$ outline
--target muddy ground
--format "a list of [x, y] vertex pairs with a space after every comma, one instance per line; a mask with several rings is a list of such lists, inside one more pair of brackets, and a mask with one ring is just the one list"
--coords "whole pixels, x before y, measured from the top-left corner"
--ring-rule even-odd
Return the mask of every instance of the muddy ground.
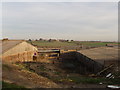
[[[27, 62], [11, 64], [3, 64], [3, 81], [10, 83], [16, 84], [17, 85], [24, 86], [27, 88], [106, 88], [108, 84], [120, 84], [120, 78], [111, 79], [107, 78], [104, 77], [106, 76], [97, 76], [89, 71], [90, 70], [86, 70], [86, 72], [84, 72], [84, 65], [80, 64], [81, 63], [77, 61], [76, 58], [71, 58], [73, 59], [66, 58], [68, 59], [62, 60], [60, 57], [59, 59], [55, 58], [56, 59], [41, 60], [40, 58], [39, 62]], [[81, 65], [81, 69], [79, 68]]]
[[[26, 63], [22, 63], [22, 65], [23, 65], [30, 71], [38, 74], [39, 75], [40, 75], [49, 79], [58, 85], [62, 88], [106, 88], [108, 83], [111, 83], [103, 77], [95, 77], [94, 75], [88, 76], [90, 75], [83, 75], [75, 71], [73, 71], [75, 70], [71, 68], [75, 67], [71, 64], [67, 65], [67, 70], [64, 65], [64, 68], [59, 66], [59, 64], [57, 63], [45, 63], [28, 62]], [[103, 82], [102, 83], [102, 84], [99, 83]]]

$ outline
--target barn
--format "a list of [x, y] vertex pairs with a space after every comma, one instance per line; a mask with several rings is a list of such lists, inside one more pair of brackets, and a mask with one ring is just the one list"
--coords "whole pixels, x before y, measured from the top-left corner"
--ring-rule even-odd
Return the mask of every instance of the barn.
[[5, 61], [10, 62], [17, 62], [32, 61], [33, 59], [34, 52], [35, 53], [37, 53], [37, 47], [34, 46], [28, 43], [24, 40], [2, 40], [0, 43], [0, 47], [2, 47], [2, 50], [0, 54], [0, 59], [2, 59], [2, 62], [7, 62]]

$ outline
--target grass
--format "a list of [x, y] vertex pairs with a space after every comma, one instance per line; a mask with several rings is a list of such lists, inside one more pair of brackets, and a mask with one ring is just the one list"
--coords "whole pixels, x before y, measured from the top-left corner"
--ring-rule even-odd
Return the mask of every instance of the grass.
[[29, 89], [28, 89], [23, 86], [19, 86], [15, 84], [13, 84], [2, 81], [2, 90], [7, 89], [15, 90], [19, 89], [24, 90], [31, 90]]
[[56, 78], [51, 77], [50, 79], [54, 81], [55, 82], [62, 82], [60, 83], [65, 82], [72, 82], [78, 84], [99, 84], [101, 81], [104, 85], [105, 84], [113, 85], [120, 84], [120, 79], [114, 78], [115, 79], [110, 79], [103, 77], [95, 77], [97, 78], [93, 77], [89, 77], [79, 76], [74, 76], [64, 77], [58, 76], [60, 77], [54, 77]]
[[84, 77], [67, 77], [77, 84], [81, 83], [85, 83], [83, 84], [87, 83], [92, 84], [96, 84], [101, 82], [105, 80], [101, 78], [99, 79], [100, 78], [96, 78]]
[[42, 71], [46, 71], [45, 67], [46, 66], [42, 65], [38, 68]]
[[97, 47], [102, 46], [106, 46], [106, 44], [119, 44], [116, 42], [89, 42], [91, 41], [87, 42], [85, 41], [81, 42], [75, 41], [73, 42], [79, 45], [82, 44], [84, 46]]
[[5, 70], [11, 70], [11, 68], [6, 64], [2, 64], [2, 69]]
[[14, 63], [18, 66], [20, 66], [18, 67], [22, 69], [20, 70], [28, 70], [26, 67], [28, 66], [26, 64], [16, 63]]
[[110, 79], [102, 77], [97, 78], [89, 77], [77, 77], [71, 76], [73, 77], [68, 77], [68, 79], [69, 79], [77, 84], [81, 83], [86, 84], [86, 83], [91, 84], [100, 84], [98, 83], [102, 82], [106, 84], [120, 84], [120, 80], [115, 78], [116, 79]]
[[[83, 41], [84, 42], [79, 41], [65, 42], [54, 41], [50, 42], [46, 41], [33, 41], [32, 40], [32, 44], [43, 47], [49, 47], [47, 46], [52, 47], [56, 47], [69, 46], [79, 46], [80, 45], [93, 47], [106, 46], [106, 44], [119, 44], [116, 42], [93, 42], [87, 41], [89, 42]], [[27, 42], [31, 43], [30, 41]]]
[[57, 71], [53, 73], [56, 75], [60, 75], [61, 73], [62, 72], [57, 72]]
[[32, 69], [28, 68], [29, 67], [25, 64], [21, 63], [16, 63], [17, 67], [18, 65], [20, 69], [23, 70], [29, 71], [32, 72], [36, 72]]
[[108, 84], [120, 84], [120, 78], [118, 79], [110, 79], [108, 80]]
[[[67, 46], [72, 46], [77, 45], [75, 43], [71, 42], [62, 42], [54, 41], [50, 42], [46, 41], [32, 41], [32, 44], [39, 46], [45, 46], [43, 47], [48, 46], [54, 47]], [[30, 43], [29, 40], [28, 42]]]

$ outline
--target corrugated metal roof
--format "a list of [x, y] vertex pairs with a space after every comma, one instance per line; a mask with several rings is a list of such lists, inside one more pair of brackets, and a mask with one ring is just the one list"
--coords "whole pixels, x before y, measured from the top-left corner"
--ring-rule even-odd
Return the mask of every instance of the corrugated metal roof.
[[6, 51], [20, 43], [24, 41], [22, 40], [4, 40], [6, 41], [1, 41], [0, 43], [0, 47], [2, 47], [2, 53], [6, 52]]

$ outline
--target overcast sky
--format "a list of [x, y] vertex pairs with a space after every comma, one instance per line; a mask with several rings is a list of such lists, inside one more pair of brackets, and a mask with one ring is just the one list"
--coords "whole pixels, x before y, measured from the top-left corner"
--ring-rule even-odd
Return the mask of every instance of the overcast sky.
[[48, 38], [64, 39], [83, 40], [93, 40], [112, 41], [117, 41], [118, 39], [118, 3], [103, 2], [96, 2], [98, 3], [92, 2], [84, 2], [86, 3], [78, 2], [68, 2], [64, 3], [60, 2], [49, 2], [51, 3], [45, 2], [46, 3], [40, 2], [15, 2], [17, 3], [13, 2], [9, 3], [7, 2], [2, 4], [2, 20], [3, 30], [2, 34], [3, 38], [7, 37], [11, 39], [30, 39], [28, 38], [35, 39], [43, 38], [50, 39]]

